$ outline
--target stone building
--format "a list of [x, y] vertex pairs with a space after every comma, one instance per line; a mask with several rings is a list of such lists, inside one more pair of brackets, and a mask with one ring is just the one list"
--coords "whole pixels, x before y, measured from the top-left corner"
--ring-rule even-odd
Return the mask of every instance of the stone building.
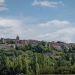
[[1, 48], [6, 49], [15, 48], [17, 46], [21, 46], [31, 44], [31, 45], [35, 45], [40, 41], [34, 40], [20, 40], [19, 36], [18, 35], [15, 39], [5, 38], [1, 38], [0, 41], [0, 49], [3, 49]]

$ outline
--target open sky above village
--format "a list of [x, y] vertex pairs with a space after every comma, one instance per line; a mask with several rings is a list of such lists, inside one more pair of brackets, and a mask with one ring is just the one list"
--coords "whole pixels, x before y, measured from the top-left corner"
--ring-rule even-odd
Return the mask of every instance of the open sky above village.
[[52, 41], [56, 41], [71, 42], [75, 42], [75, 0], [0, 0], [0, 39], [1, 37], [8, 38], [14, 38], [18, 35], [19, 35], [21, 39], [30, 39], [39, 40]]

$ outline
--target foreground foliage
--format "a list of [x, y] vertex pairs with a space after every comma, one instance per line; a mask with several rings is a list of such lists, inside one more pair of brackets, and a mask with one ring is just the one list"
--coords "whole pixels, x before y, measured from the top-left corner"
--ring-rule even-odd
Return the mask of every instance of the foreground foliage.
[[14, 75], [19, 74], [37, 74], [35, 75], [44, 74], [74, 74], [75, 72], [75, 50], [74, 50], [75, 48], [73, 47], [65, 48], [67, 47], [62, 47], [62, 50], [59, 50], [53, 47], [54, 46], [50, 46], [45, 42], [43, 42], [34, 46], [30, 45], [17, 47], [16, 45], [16, 49], [7, 50], [5, 49], [1, 49], [0, 52], [0, 75], [11, 75], [12, 73], [12, 75], [16, 74]]

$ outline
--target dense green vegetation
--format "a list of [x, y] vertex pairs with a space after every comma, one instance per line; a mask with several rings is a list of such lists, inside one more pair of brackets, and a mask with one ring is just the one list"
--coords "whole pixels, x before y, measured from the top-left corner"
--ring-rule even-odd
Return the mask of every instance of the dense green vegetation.
[[63, 45], [62, 50], [54, 48], [52, 45], [48, 46], [50, 45], [46, 42], [42, 42], [39, 44], [31, 46], [33, 45], [29, 45], [21, 46], [17, 47], [16, 45], [16, 49], [6, 50], [8, 49], [1, 49], [0, 52], [0, 75], [9, 75], [13, 74], [11, 75], [22, 74], [33, 74], [31, 75], [35, 74], [33, 75], [46, 74], [74, 74], [75, 72], [75, 49], [74, 47], [70, 47], [68, 48], [64, 46]]

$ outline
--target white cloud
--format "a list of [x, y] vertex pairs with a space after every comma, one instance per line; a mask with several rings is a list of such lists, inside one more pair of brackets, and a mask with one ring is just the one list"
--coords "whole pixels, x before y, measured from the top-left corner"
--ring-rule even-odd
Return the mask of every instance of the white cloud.
[[0, 6], [6, 5], [4, 4], [5, 0], [0, 0]]
[[34, 27], [35, 31], [35, 35], [37, 35], [33, 38], [36, 39], [49, 41], [58, 41], [71, 42], [75, 42], [75, 38], [74, 40], [75, 34], [75, 28], [74, 24], [68, 21], [64, 20], [51, 20], [49, 21], [38, 24], [37, 23], [37, 27]]
[[69, 21], [57, 20], [50, 20], [50, 21], [43, 23], [39, 24], [40, 27], [51, 27], [52, 26], [61, 28], [59, 27], [65, 27], [70, 24]]
[[[6, 34], [7, 32], [9, 34], [13, 32], [13, 34], [17, 34], [18, 32], [19, 30], [20, 32], [20, 23], [21, 25], [20, 21], [13, 19], [4, 18], [0, 18], [0, 28], [2, 28], [2, 30], [0, 30]], [[4, 34], [3, 33], [3, 35], [4, 35]]]
[[43, 38], [43, 40], [52, 41], [62, 41], [70, 43], [71, 42], [75, 42], [75, 40], [73, 39], [75, 36], [75, 27], [70, 27], [66, 28], [60, 29], [55, 32], [42, 34], [38, 36], [39, 37], [37, 38], [42, 40]]
[[22, 36], [26, 34], [24, 33], [31, 33], [32, 30], [26, 27], [24, 23], [23, 24], [22, 20], [10, 18], [0, 18], [0, 35], [4, 37], [7, 37], [19, 35], [21, 36], [22, 34]]
[[0, 18], [0, 26], [6, 27], [10, 27], [14, 25], [14, 26], [18, 23], [19, 25], [18, 20], [10, 19], [4, 18]]
[[6, 7], [5, 0], [0, 0], [0, 11], [4, 11], [9, 9]]
[[49, 8], [51, 7], [55, 8], [54, 7], [64, 6], [63, 2], [61, 1], [56, 2], [56, 1], [43, 0], [33, 0], [35, 1], [31, 4], [34, 6], [38, 6], [49, 7]]

